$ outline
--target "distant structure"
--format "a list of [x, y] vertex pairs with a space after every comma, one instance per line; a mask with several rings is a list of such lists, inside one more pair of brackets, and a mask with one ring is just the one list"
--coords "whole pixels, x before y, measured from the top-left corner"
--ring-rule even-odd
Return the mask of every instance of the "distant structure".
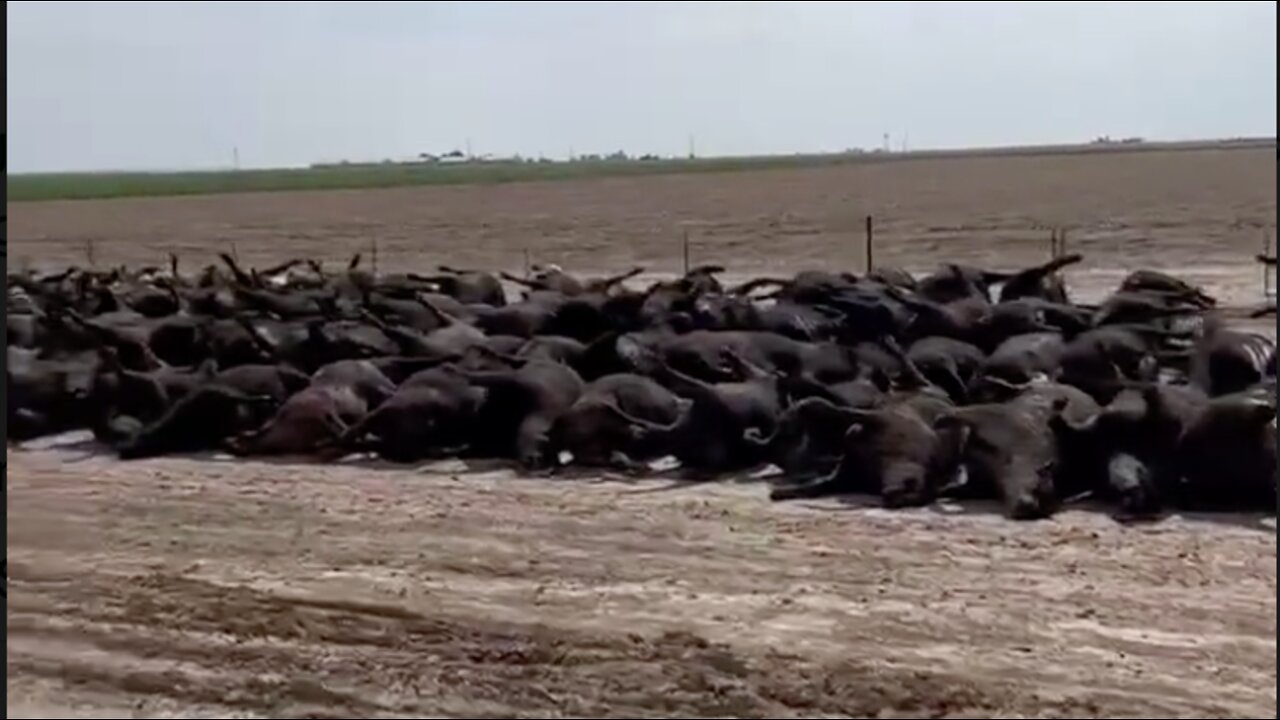
[[442, 164], [461, 164], [469, 161], [470, 157], [457, 149], [438, 157], [435, 161]]
[[1141, 137], [1129, 137], [1118, 139], [1114, 139], [1109, 136], [1104, 135], [1093, 140], [1091, 144], [1100, 145], [1112, 145], [1116, 144], [1127, 145], [1142, 144], [1145, 140]]

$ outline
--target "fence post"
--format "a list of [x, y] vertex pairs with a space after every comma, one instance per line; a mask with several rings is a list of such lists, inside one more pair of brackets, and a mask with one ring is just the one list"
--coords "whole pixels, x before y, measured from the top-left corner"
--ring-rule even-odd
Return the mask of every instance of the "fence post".
[[96, 267], [95, 256], [95, 242], [92, 238], [85, 240], [85, 248], [86, 258], [90, 268], [92, 269]]
[[372, 270], [374, 278], [378, 278], [378, 244], [375, 236], [374, 238], [371, 238], [371, 256]]
[[530, 279], [532, 271], [531, 252], [527, 247], [523, 249], [524, 267], [524, 275], [525, 279]]
[[682, 250], [683, 252], [683, 266], [684, 274], [688, 275], [690, 268], [690, 251], [689, 230], [687, 226], [683, 228]]
[[866, 238], [865, 253], [865, 271], [868, 275], [874, 270], [874, 252], [873, 248], [874, 244], [874, 223], [872, 215], [867, 215], [865, 219], [865, 234]]

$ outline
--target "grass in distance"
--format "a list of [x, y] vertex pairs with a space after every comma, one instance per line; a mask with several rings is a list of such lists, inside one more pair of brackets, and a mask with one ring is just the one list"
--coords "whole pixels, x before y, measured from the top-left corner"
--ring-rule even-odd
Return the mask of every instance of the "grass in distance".
[[97, 173], [63, 173], [10, 175], [7, 179], [8, 202], [66, 199], [83, 199], [303, 190], [381, 188], [424, 185], [477, 184], [669, 173], [710, 172], [835, 164], [841, 161], [841, 155], [679, 160], [611, 160], [568, 162], [482, 162], [453, 165], [404, 164], [340, 165], [295, 169], [224, 171]]
[[427, 185], [490, 184], [510, 182], [677, 173], [746, 171], [971, 156], [1021, 156], [1191, 150], [1224, 150], [1276, 146], [1275, 138], [1229, 140], [1125, 145], [1073, 145], [956, 150], [915, 151], [907, 153], [851, 152], [844, 153], [686, 159], [630, 160], [601, 159], [570, 162], [489, 161], [450, 165], [415, 163], [343, 164], [297, 169], [224, 171], [13, 174], [7, 176], [7, 202], [71, 199], [99, 199], [251, 192], [380, 188]]

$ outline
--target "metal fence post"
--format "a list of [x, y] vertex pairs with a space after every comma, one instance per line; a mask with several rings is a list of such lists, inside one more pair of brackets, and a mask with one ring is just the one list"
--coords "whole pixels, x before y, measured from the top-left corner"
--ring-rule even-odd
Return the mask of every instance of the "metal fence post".
[[865, 251], [865, 272], [869, 274], [874, 270], [874, 223], [872, 215], [867, 215], [865, 219], [865, 234], [866, 238]]

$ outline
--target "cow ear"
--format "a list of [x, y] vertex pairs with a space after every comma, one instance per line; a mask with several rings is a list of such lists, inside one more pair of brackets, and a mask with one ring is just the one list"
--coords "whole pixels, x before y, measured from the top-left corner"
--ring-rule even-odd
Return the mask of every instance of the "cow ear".
[[114, 347], [103, 345], [97, 348], [100, 364], [100, 369], [110, 372], [117, 372], [121, 370], [121, 366], [118, 352]]
[[217, 359], [212, 357], [207, 359], [198, 367], [197, 374], [206, 379], [216, 377], [218, 370], [218, 366]]
[[1096, 427], [1102, 413], [1094, 413], [1086, 417], [1076, 417], [1066, 411], [1071, 401], [1067, 398], [1056, 398], [1052, 405], [1052, 414], [1049, 419], [1050, 425], [1056, 429], [1079, 433], [1085, 433], [1093, 431]]
[[1140, 395], [1143, 402], [1151, 411], [1163, 407], [1163, 398], [1160, 392], [1160, 386], [1156, 383], [1146, 383], [1136, 388]]
[[1132, 422], [1140, 422], [1147, 417], [1151, 407], [1142, 393], [1131, 390], [1125, 390], [1119, 394], [1106, 406], [1102, 408], [1100, 416], [1108, 419]]
[[650, 355], [640, 341], [633, 337], [624, 335], [616, 337], [613, 342], [616, 354], [621, 358], [630, 362], [634, 365], [638, 366], [645, 361], [651, 360]]
[[1146, 353], [1138, 363], [1138, 367], [1139, 377], [1144, 380], [1150, 380], [1159, 378], [1160, 366], [1158, 359], [1152, 353]]

